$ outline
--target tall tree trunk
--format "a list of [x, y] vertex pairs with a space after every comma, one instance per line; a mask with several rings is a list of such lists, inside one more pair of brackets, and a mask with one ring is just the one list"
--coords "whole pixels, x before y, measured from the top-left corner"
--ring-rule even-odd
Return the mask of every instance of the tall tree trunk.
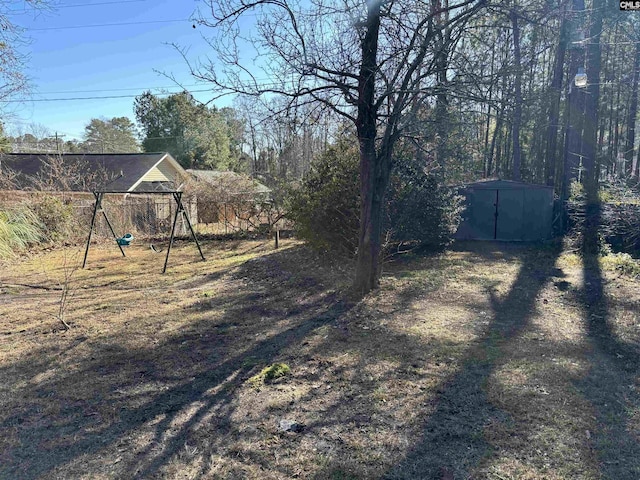
[[545, 170], [545, 179], [546, 185], [553, 186], [557, 160], [558, 149], [557, 145], [558, 137], [559, 119], [563, 72], [567, 42], [567, 24], [566, 17], [563, 16], [560, 31], [560, 36], [556, 52], [552, 81], [550, 86], [549, 105], [549, 123], [547, 129]]
[[438, 66], [437, 77], [435, 120], [437, 136], [436, 143], [436, 158], [438, 166], [438, 170], [437, 175], [442, 182], [445, 176], [445, 171], [448, 155], [449, 136], [451, 128], [449, 118], [449, 108], [447, 94], [447, 53], [445, 49], [445, 40], [443, 40], [439, 50], [436, 54], [436, 62]]
[[520, 135], [520, 130], [522, 115], [522, 93], [521, 89], [522, 75], [520, 37], [520, 32], [518, 22], [518, 16], [515, 7], [511, 11], [511, 20], [513, 32], [514, 59], [515, 67], [514, 94], [514, 107], [512, 128], [513, 154], [513, 180], [517, 181], [521, 180], [521, 158]]
[[613, 154], [613, 158], [616, 163], [616, 176], [622, 176], [623, 172], [618, 170], [618, 158], [620, 139], [620, 100], [622, 87], [618, 81], [615, 105], [615, 118], [613, 126], [613, 146], [612, 150]]
[[360, 149], [361, 201], [359, 239], [354, 287], [357, 292], [364, 294], [379, 286], [379, 259], [381, 248], [382, 214], [383, 198], [388, 178], [389, 160], [383, 152], [379, 155], [376, 148], [377, 114], [375, 103], [375, 88], [377, 65], [378, 40], [380, 25], [380, 1], [367, 1], [367, 17], [365, 34], [361, 44], [362, 58], [358, 83], [358, 111], [356, 123]]
[[[496, 134], [495, 130], [496, 126], [494, 126], [494, 132], [492, 136], [491, 146], [489, 150], [489, 140], [491, 120], [491, 109], [493, 97], [493, 89], [494, 85], [493, 84], [489, 87], [487, 103], [487, 114], [485, 126], [484, 147], [484, 178], [491, 176], [493, 155], [495, 144], [495, 138]], [[495, 49], [492, 49], [490, 71], [490, 78], [493, 79], [495, 66]], [[496, 121], [497, 123], [497, 116]]]
[[[484, 153], [483, 170], [483, 178], [487, 178], [490, 174], [489, 169], [490, 169], [489, 148], [489, 140], [491, 120], [491, 104], [489, 103], [487, 109], [486, 117], [484, 125], [484, 130], [483, 149]], [[490, 103], [491, 97], [491, 88], [489, 91], [489, 101]]]
[[494, 155], [498, 155], [497, 153], [496, 147], [499, 143], [499, 135], [502, 129], [503, 118], [504, 114], [504, 106], [502, 106], [496, 115], [496, 121], [493, 132], [490, 145], [487, 162], [487, 176], [490, 177], [495, 172], [497, 176], [497, 163], [500, 159], [496, 156], [495, 167], [494, 166]]
[[597, 233], [599, 220], [598, 178], [596, 174], [596, 143], [600, 81], [601, 57], [600, 38], [603, 22], [603, 10], [605, 6], [605, 0], [594, 0], [592, 4], [587, 63], [588, 92], [585, 103], [584, 148], [583, 147], [585, 174], [585, 187], [587, 202], [585, 213], [585, 229], [583, 250], [591, 255], [597, 253], [598, 247], [598, 237]]
[[625, 173], [631, 177], [634, 173], [633, 162], [634, 158], [635, 128], [638, 104], [638, 85], [640, 74], [640, 44], [636, 43], [635, 48], [635, 52], [633, 72], [633, 79], [631, 96], [627, 120], [627, 133], [625, 149], [626, 171]]
[[[565, 157], [563, 163], [563, 169], [562, 196], [563, 200], [568, 199], [570, 183], [578, 177], [581, 165], [584, 106], [584, 100], [585, 92], [574, 85], [574, 79], [579, 67], [584, 66], [584, 47], [572, 43], [570, 51], [567, 97], [567, 123], [565, 143]], [[585, 9], [584, 0], [573, 0], [572, 11], [581, 16]], [[574, 18], [569, 29], [569, 36], [575, 38], [580, 27]]]

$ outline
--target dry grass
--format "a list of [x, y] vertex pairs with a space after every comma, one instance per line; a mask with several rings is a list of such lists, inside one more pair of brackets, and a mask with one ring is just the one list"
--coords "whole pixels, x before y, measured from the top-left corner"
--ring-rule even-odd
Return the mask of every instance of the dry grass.
[[[206, 262], [199, 262], [195, 246], [178, 244], [166, 275], [160, 274], [164, 257], [142, 248], [131, 248], [126, 260], [113, 248], [91, 250], [88, 269], [74, 272], [65, 320], [73, 327], [65, 332], [51, 315], [59, 303], [64, 261], [74, 255], [68, 251], [52, 251], [3, 267], [0, 292], [0, 479], [228, 478], [395, 479], [640, 479], [640, 410], [638, 364], [640, 329], [640, 282], [548, 249], [472, 243], [437, 257], [420, 257], [387, 266], [379, 291], [354, 304], [348, 298], [349, 266], [327, 264], [292, 239], [275, 252], [271, 242], [250, 241], [205, 243]], [[291, 367], [288, 373], [267, 383], [249, 381], [267, 367], [281, 363]], [[288, 419], [304, 426], [301, 432], [283, 432], [279, 421]]]

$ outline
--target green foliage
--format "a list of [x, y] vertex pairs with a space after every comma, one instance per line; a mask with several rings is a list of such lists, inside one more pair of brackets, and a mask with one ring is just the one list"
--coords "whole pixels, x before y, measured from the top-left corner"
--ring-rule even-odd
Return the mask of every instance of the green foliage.
[[259, 373], [249, 379], [249, 383], [256, 387], [260, 385], [265, 383], [269, 383], [277, 379], [285, 376], [289, 374], [291, 370], [287, 364], [281, 363], [276, 363], [264, 368], [260, 373]]
[[[289, 195], [288, 217], [294, 221], [298, 236], [317, 249], [324, 251], [333, 250], [341, 254], [354, 255], [358, 244], [360, 196], [359, 191], [359, 161], [358, 142], [351, 138], [343, 138], [324, 152], [313, 165], [301, 186]], [[387, 220], [386, 225], [392, 242], [417, 242], [421, 248], [430, 249], [440, 248], [448, 243], [460, 220], [462, 205], [461, 199], [446, 187], [439, 185], [434, 177], [425, 173], [415, 162], [405, 161], [398, 165], [392, 177], [386, 201]]]
[[[115, 117], [109, 120], [93, 119], [89, 123], [85, 128], [85, 140], [79, 148], [89, 153], [131, 153], [139, 151], [139, 146], [136, 140], [135, 133], [135, 126], [128, 117]], [[71, 151], [75, 147], [72, 142], [69, 146]]]
[[629, 253], [608, 253], [607, 255], [603, 256], [602, 261], [605, 267], [611, 268], [625, 275], [633, 277], [640, 277], [640, 260], [634, 259]]
[[599, 193], [600, 201], [604, 203], [619, 204], [631, 204], [640, 205], [640, 191], [637, 183], [633, 183], [630, 185], [623, 179], [610, 179], [607, 181], [601, 183]]
[[392, 178], [388, 196], [387, 212], [388, 212], [387, 222], [392, 234], [392, 239], [397, 242], [418, 242], [421, 249], [436, 250], [449, 244], [460, 222], [463, 208], [462, 198], [451, 189], [439, 183], [433, 175], [426, 174], [416, 163], [403, 162], [398, 164]]
[[35, 214], [38, 222], [42, 227], [43, 232], [43, 240], [55, 242], [74, 234], [77, 226], [73, 208], [70, 204], [65, 204], [60, 198], [50, 195], [45, 195], [34, 200], [29, 206], [30, 210]]
[[240, 170], [239, 160], [241, 156], [240, 145], [242, 128], [232, 109], [217, 110], [198, 103], [189, 93], [185, 92], [171, 95], [165, 98], [158, 97], [149, 92], [146, 92], [135, 99], [135, 114], [144, 136], [142, 144], [144, 152], [154, 152], [169, 151], [184, 167], [228, 169]]
[[335, 250], [342, 254], [352, 255], [356, 250], [358, 242], [360, 196], [359, 191], [359, 168], [357, 142], [350, 139], [340, 139], [337, 144], [330, 147], [320, 156], [304, 179], [301, 187], [290, 192], [288, 215], [294, 222], [297, 234], [315, 248], [322, 251]]
[[74, 238], [79, 229], [76, 217], [72, 206], [65, 203], [57, 197], [50, 195], [45, 195], [37, 198], [27, 203], [9, 207], [0, 207], [0, 258], [9, 258], [31, 246], [42, 243], [57, 242], [65, 238]]
[[572, 181], [569, 186], [569, 201], [579, 202], [580, 201], [584, 201], [585, 197], [585, 193], [584, 186], [580, 183], [576, 181]]
[[7, 153], [11, 152], [11, 145], [9, 139], [5, 136], [4, 131], [4, 127], [2, 123], [0, 121], [0, 154], [3, 153]]
[[24, 205], [14, 207], [0, 208], [0, 259], [5, 259], [10, 258], [30, 245], [38, 242], [43, 239], [43, 227], [35, 213]]

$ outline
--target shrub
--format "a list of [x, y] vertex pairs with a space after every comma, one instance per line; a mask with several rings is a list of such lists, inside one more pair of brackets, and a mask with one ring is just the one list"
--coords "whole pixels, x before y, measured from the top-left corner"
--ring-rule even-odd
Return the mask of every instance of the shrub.
[[640, 261], [635, 259], [627, 253], [610, 253], [602, 259], [604, 265], [614, 269], [620, 273], [634, 277], [640, 277]]
[[291, 191], [288, 204], [288, 217], [294, 222], [297, 235], [308, 242], [311, 246], [321, 251], [336, 250], [341, 254], [353, 255], [356, 250], [358, 242], [360, 198], [359, 191], [359, 165], [357, 145], [344, 139], [328, 148], [316, 161], [302, 183], [301, 187]]
[[31, 203], [29, 207], [35, 214], [42, 225], [44, 230], [44, 240], [55, 242], [69, 236], [73, 236], [77, 226], [73, 208], [72, 206], [63, 202], [60, 198], [50, 195], [45, 195], [38, 198]]
[[432, 250], [438, 250], [449, 244], [460, 222], [463, 208], [462, 197], [458, 195], [451, 189], [438, 183], [436, 178], [432, 175], [427, 174], [415, 164], [402, 164], [397, 167], [391, 181], [390, 189], [388, 193], [389, 200], [387, 204], [388, 218], [388, 224], [391, 231], [391, 238], [396, 242], [417, 242], [421, 249]]
[[[629, 253], [636, 256], [640, 255], [640, 231], [638, 227], [640, 223], [640, 198], [630, 190], [621, 194], [619, 189], [612, 188], [607, 184], [600, 190], [600, 197], [609, 200], [599, 205], [598, 218], [599, 223], [598, 228], [599, 254], [606, 255], [612, 251]], [[576, 249], [582, 245], [585, 211], [586, 205], [582, 202], [568, 202], [568, 215], [569, 219], [567, 236], [570, 240], [569, 246]]]
[[42, 240], [44, 229], [36, 214], [25, 206], [20, 206], [0, 209], [0, 258], [5, 259], [12, 257], [29, 246]]
[[[338, 143], [328, 149], [317, 160], [299, 188], [290, 193], [289, 216], [295, 223], [298, 236], [319, 250], [331, 250], [352, 256], [356, 251], [358, 243], [360, 198], [359, 191], [359, 155], [356, 141], [341, 139]], [[420, 166], [406, 162], [397, 167], [391, 179], [386, 201], [386, 227], [390, 234], [391, 243], [416, 242], [421, 248], [430, 249], [440, 248], [448, 243], [460, 220], [461, 199], [447, 188], [439, 184], [433, 176], [426, 174]]]

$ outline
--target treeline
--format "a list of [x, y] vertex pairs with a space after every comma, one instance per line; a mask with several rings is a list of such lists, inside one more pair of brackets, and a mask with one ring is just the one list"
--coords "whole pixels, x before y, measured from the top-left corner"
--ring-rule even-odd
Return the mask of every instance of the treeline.
[[[569, 158], [567, 176], [578, 180], [586, 166], [582, 164], [589, 120], [596, 118], [595, 176], [638, 177], [638, 153], [635, 132], [640, 64], [640, 17], [630, 12], [621, 11], [617, 2], [572, 0], [548, 2], [511, 2], [485, 8], [480, 16], [471, 21], [459, 37], [450, 39], [447, 47], [445, 88], [441, 90], [441, 101], [446, 105], [447, 115], [435, 118], [435, 106], [427, 118], [441, 123], [433, 127], [446, 132], [445, 147], [448, 174], [455, 178], [502, 177], [560, 186], [565, 156]], [[597, 115], [586, 108], [593, 86], [599, 86], [599, 98], [596, 107]], [[577, 141], [567, 144], [566, 130], [573, 130]], [[448, 125], [442, 128], [443, 119]]]
[[[505, 3], [485, 6], [458, 30], [442, 28], [425, 59], [423, 94], [410, 105], [410, 115], [403, 115], [403, 140], [396, 145], [399, 158], [409, 151], [444, 181], [451, 183], [490, 177], [511, 178], [560, 186], [565, 167], [569, 177], [581, 181], [587, 127], [586, 92], [573, 83], [577, 74], [586, 74], [587, 63], [596, 76], [586, 80], [589, 85], [598, 85], [595, 167], [599, 176], [637, 178], [639, 169], [636, 129], [640, 67], [640, 16], [620, 9], [618, 3], [610, 1], [558, 0]], [[232, 107], [219, 108], [201, 104], [187, 92], [163, 96], [146, 92], [134, 100], [135, 125], [129, 118], [92, 119], [81, 142], [33, 132], [7, 138], [1, 148], [19, 152], [31, 151], [107, 153], [129, 151], [169, 151], [184, 167], [226, 169], [247, 173], [266, 180], [301, 180], [316, 157], [337, 141], [344, 120], [326, 102], [277, 97], [238, 97]], [[596, 40], [600, 51], [597, 68], [586, 59]], [[602, 25], [596, 39], [591, 31], [598, 17]], [[572, 141], [566, 133], [573, 129], [576, 138]]]
[[65, 140], [64, 135], [53, 134], [44, 126], [33, 125], [29, 132], [5, 136], [0, 129], [0, 151], [18, 153], [95, 153], [168, 152], [186, 168], [228, 170], [249, 174], [268, 183], [301, 179], [309, 169], [313, 159], [332, 141], [332, 132], [335, 128], [327, 114], [315, 109], [287, 109], [276, 101], [270, 104], [238, 99], [233, 107], [219, 108], [202, 104], [187, 92], [163, 96], [145, 92], [134, 100], [134, 111], [137, 124], [126, 117], [107, 119], [94, 118], [86, 125], [83, 140]]

